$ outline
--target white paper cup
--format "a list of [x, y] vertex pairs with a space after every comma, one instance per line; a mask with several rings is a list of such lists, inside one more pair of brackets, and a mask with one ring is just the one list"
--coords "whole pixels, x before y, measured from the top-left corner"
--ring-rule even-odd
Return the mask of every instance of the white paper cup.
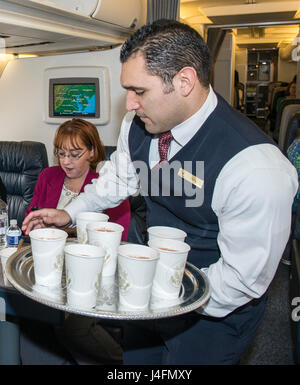
[[160, 296], [155, 296], [152, 291], [152, 293], [150, 301], [150, 310], [167, 309], [171, 307], [180, 305], [183, 301], [183, 296], [179, 295], [181, 296], [177, 298], [163, 298]]
[[46, 296], [50, 300], [55, 301], [55, 302], [60, 304], [64, 304], [64, 295], [62, 287], [60, 286], [47, 287], [45, 286], [34, 284], [33, 286], [33, 290], [35, 291], [37, 295], [41, 295], [41, 296], [44, 300]]
[[149, 240], [148, 245], [159, 253], [159, 261], [158, 261], [153, 281], [152, 294], [159, 297], [169, 299], [175, 299], [179, 297], [185, 267], [188, 254], [191, 248], [188, 244], [180, 241], [175, 240], [157, 239]]
[[88, 292], [83, 293], [77, 292], [71, 289], [70, 289], [68, 290], [67, 291], [67, 301], [68, 305], [77, 309], [87, 310], [91, 310], [96, 304], [96, 297], [95, 290], [92, 290]]
[[29, 234], [31, 242], [32, 254], [34, 267], [35, 283], [39, 285], [50, 286], [57, 286], [61, 284], [61, 280], [64, 260], [64, 248], [68, 234], [63, 230], [52, 228], [43, 228], [32, 230]]
[[80, 212], [76, 217], [76, 221], [77, 237], [78, 243], [88, 243], [86, 227], [88, 223], [97, 222], [107, 222], [109, 218], [109, 216], [103, 213], [91, 212]]
[[89, 223], [86, 228], [88, 236], [88, 244], [100, 246], [106, 251], [102, 272], [102, 276], [110, 276], [114, 275], [116, 271], [117, 261], [117, 255], [118, 249], [120, 245], [122, 234], [124, 227], [118, 224], [110, 222], [97, 222], [93, 223]]
[[18, 248], [14, 247], [5, 247], [7, 248], [0, 249], [1, 262], [2, 266], [3, 278], [5, 286], [10, 285], [10, 284], [7, 278], [6, 279], [5, 269], [6, 263], [10, 256], [16, 252]]
[[104, 260], [105, 250], [98, 246], [82, 244], [72, 244], [66, 246], [64, 250], [65, 254], [66, 279], [67, 291], [67, 302], [71, 307], [86, 309], [90, 309], [96, 305], [96, 300], [99, 286], [100, 278]]
[[147, 309], [149, 305], [151, 293], [152, 284], [155, 271], [159, 256], [159, 253], [155, 250], [143, 245], [131, 244], [127, 244], [119, 246], [118, 255], [118, 271], [119, 293], [119, 299], [120, 309], [125, 310], [137, 310], [141, 311]]
[[153, 239], [167, 239], [176, 240], [184, 242], [185, 239], [187, 235], [183, 230], [176, 228], [164, 226], [152, 226], [147, 229], [149, 241]]
[[117, 309], [117, 296], [115, 280], [115, 275], [111, 276], [103, 276], [102, 274], [101, 278], [99, 290], [98, 293], [96, 310], [112, 311], [116, 311]]

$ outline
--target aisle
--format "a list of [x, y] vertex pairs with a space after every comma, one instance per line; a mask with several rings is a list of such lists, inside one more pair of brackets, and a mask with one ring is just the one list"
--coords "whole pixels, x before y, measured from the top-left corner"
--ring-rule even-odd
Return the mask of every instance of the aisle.
[[290, 320], [289, 289], [289, 266], [280, 263], [278, 269], [269, 289], [269, 297], [264, 318], [254, 342], [252, 346], [241, 361], [241, 365], [294, 365], [292, 346]]

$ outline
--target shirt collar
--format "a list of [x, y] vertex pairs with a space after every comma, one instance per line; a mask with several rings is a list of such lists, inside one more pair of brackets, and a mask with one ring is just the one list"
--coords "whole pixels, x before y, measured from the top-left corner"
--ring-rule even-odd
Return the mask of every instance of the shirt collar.
[[179, 145], [184, 146], [196, 133], [201, 127], [212, 112], [213, 112], [217, 105], [217, 97], [211, 86], [209, 86], [209, 93], [204, 103], [197, 112], [185, 121], [174, 127], [171, 131], [174, 139]]

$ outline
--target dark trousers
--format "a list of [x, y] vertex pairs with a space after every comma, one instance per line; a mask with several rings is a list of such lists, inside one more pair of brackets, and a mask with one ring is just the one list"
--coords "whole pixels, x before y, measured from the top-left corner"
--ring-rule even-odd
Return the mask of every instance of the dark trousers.
[[124, 332], [122, 344], [123, 348], [123, 365], [233, 365], [238, 363], [242, 355], [249, 347], [254, 338], [264, 313], [267, 297], [266, 293], [264, 296], [237, 309], [226, 317], [220, 318], [201, 316], [194, 312], [169, 318], [146, 321], [129, 321], [124, 324]]

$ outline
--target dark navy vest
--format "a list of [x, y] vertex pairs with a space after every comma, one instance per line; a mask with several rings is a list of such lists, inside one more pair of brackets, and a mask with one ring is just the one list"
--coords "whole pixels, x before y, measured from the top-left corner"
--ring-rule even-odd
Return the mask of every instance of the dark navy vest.
[[[192, 247], [187, 260], [200, 268], [216, 262], [221, 255], [217, 244], [217, 237], [219, 230], [218, 219], [211, 207], [213, 193], [216, 180], [222, 168], [231, 158], [244, 149], [250, 146], [263, 143], [275, 143], [266, 135], [251, 121], [243, 115], [229, 106], [223, 98], [217, 95], [218, 99], [217, 107], [190, 141], [167, 163], [163, 163], [161, 168], [156, 167], [151, 171], [148, 164], [150, 142], [153, 136], [144, 129], [144, 124], [136, 115], [131, 125], [129, 135], [129, 148], [131, 156], [141, 181], [141, 193], [145, 197], [147, 205], [147, 227], [158, 225], [176, 227], [184, 230], [187, 234], [186, 242]], [[188, 182], [180, 176], [180, 168], [205, 181], [201, 189], [192, 183]], [[142, 167], [140, 161], [144, 161]]]

